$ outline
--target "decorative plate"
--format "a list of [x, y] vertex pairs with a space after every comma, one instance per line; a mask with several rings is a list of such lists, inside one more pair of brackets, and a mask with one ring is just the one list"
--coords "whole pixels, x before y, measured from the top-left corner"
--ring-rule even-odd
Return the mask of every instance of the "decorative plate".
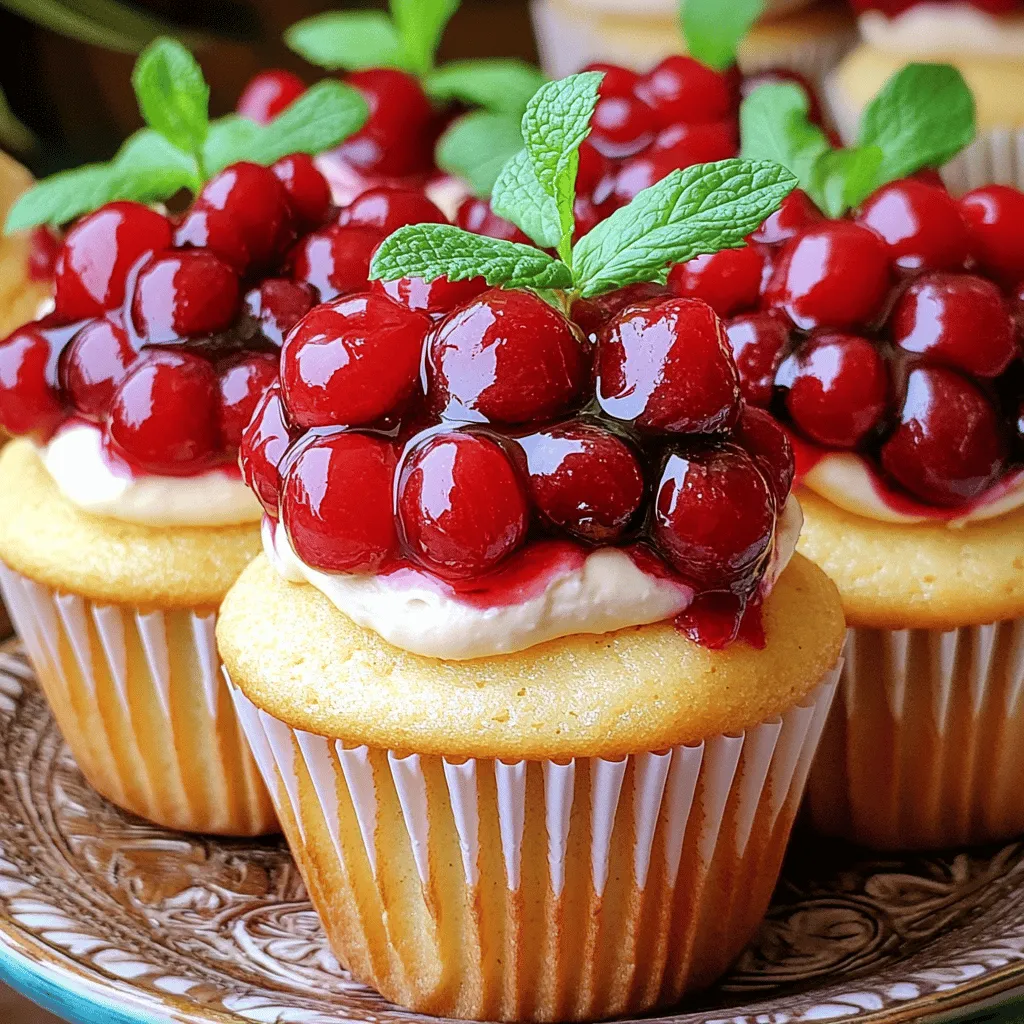
[[[80, 1024], [336, 1024], [340, 1021], [412, 1023], [429, 1020], [392, 1006], [372, 991], [352, 981], [331, 955], [288, 853], [280, 842], [222, 841], [169, 833], [121, 813], [88, 788], [60, 737], [18, 646], [0, 645], [0, 977], [54, 1012]], [[770, 1024], [841, 1020], [867, 1024], [950, 1020], [972, 1007], [977, 1021], [997, 1019], [979, 1010], [1024, 985], [1024, 844], [942, 855], [878, 859], [799, 835], [764, 927], [729, 976], [699, 1001], [655, 1024]], [[1010, 1012], [1002, 1020], [1024, 1020], [1024, 1009]]]

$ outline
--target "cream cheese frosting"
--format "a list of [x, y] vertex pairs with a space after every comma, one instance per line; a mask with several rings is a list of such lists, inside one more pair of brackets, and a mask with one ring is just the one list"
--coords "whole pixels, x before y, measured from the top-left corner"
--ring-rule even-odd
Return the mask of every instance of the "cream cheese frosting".
[[864, 41], [879, 49], [900, 54], [908, 58], [962, 57], [968, 55], [1014, 58], [1024, 57], [1024, 16], [994, 16], [967, 3], [943, 4], [925, 2], [913, 7], [894, 17], [889, 17], [878, 11], [866, 11], [859, 19], [860, 33]]

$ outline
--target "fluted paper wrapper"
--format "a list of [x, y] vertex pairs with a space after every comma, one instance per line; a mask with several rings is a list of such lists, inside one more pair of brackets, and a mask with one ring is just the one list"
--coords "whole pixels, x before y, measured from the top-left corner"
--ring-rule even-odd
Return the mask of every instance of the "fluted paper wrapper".
[[98, 604], [75, 594], [58, 593], [0, 564], [0, 587], [58, 724], [86, 779], [105, 797], [134, 814], [172, 829], [229, 835], [257, 835], [278, 830], [273, 807], [242, 733], [221, 672], [214, 636], [214, 610], [145, 611], [125, 606]]
[[849, 629], [845, 663], [832, 712], [824, 732], [807, 790], [811, 821], [820, 831], [881, 849], [928, 849], [1006, 840], [1024, 833], [1024, 619], [946, 631]]
[[255, 706], [235, 688], [236, 706], [291, 846], [335, 953], [352, 974], [402, 1005], [427, 1013], [465, 1018], [537, 1021], [596, 1019], [675, 1003], [683, 994], [710, 984], [728, 967], [755, 930], [768, 904], [835, 685], [839, 666], [802, 705], [741, 735], [611, 760], [592, 758], [536, 762], [446, 758], [354, 746], [294, 729]]

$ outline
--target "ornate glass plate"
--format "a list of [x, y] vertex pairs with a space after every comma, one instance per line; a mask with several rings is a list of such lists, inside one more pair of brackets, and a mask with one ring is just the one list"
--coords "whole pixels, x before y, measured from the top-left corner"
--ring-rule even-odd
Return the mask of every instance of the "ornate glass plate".
[[[219, 841], [168, 833], [119, 812], [88, 788], [64, 746], [17, 646], [0, 646], [0, 976], [56, 1013], [83, 1024], [214, 1024], [335, 1024], [339, 1021], [424, 1022], [350, 979], [330, 954], [290, 857], [280, 842]], [[797, 838], [767, 922], [726, 981], [680, 1013], [657, 1019], [671, 1024], [769, 1024], [839, 1020], [868, 1024], [944, 1020], [1024, 986], [1024, 844], [940, 856], [871, 859], [804, 835]]]

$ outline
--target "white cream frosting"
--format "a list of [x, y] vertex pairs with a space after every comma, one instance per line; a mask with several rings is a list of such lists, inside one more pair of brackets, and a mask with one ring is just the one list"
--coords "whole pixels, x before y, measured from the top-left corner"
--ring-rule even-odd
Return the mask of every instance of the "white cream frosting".
[[[554, 569], [540, 590], [518, 603], [485, 607], [459, 599], [429, 574], [411, 568], [392, 575], [323, 573], [302, 563], [292, 548], [283, 525], [263, 521], [263, 549], [280, 574], [291, 582], [308, 582], [326, 596], [342, 613], [396, 646], [416, 654], [450, 660], [462, 660], [521, 651], [557, 637], [583, 633], [596, 634], [671, 619], [689, 606], [695, 594], [687, 585], [644, 572], [624, 550], [601, 547], [587, 554], [582, 563]], [[791, 559], [803, 520], [798, 502], [790, 497], [780, 518], [766, 586], [771, 586]]]
[[259, 502], [237, 474], [218, 469], [187, 477], [174, 477], [148, 474], [136, 475], [105, 452], [100, 429], [93, 424], [75, 421], [62, 428], [39, 452], [44, 464], [63, 495], [76, 506], [90, 513], [136, 524], [159, 527], [213, 527], [258, 522], [263, 514]]
[[879, 49], [899, 53], [909, 58], [971, 55], [1016, 58], [1024, 56], [1024, 18], [1013, 16], [996, 17], [966, 3], [950, 4], [922, 3], [892, 18], [878, 11], [866, 11], [859, 19], [860, 32], [864, 41]]

